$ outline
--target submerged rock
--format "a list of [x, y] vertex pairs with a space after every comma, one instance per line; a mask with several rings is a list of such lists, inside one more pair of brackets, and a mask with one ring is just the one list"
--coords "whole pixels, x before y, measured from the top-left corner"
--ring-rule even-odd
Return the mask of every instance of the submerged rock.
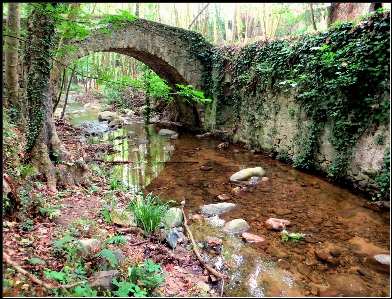
[[272, 230], [277, 230], [285, 228], [286, 226], [290, 226], [291, 224], [292, 223], [288, 220], [275, 218], [269, 218], [265, 223], [266, 228]]
[[253, 168], [249, 168], [243, 169], [235, 173], [230, 177], [230, 181], [235, 182], [246, 180], [252, 177], [262, 177], [265, 175], [265, 171], [260, 167], [255, 167]]
[[244, 232], [241, 236], [247, 243], [258, 243], [260, 242], [264, 244], [267, 244], [268, 242], [264, 237]]
[[228, 211], [234, 208], [235, 206], [235, 204], [231, 203], [218, 203], [216, 204], [211, 204], [202, 206], [201, 209], [202, 214], [209, 216], [214, 215], [219, 215]]
[[215, 226], [216, 227], [225, 225], [226, 221], [222, 219], [221, 219], [216, 215], [213, 216], [208, 218], [204, 219], [213, 226]]
[[338, 291], [346, 297], [366, 297], [370, 296], [370, 292], [365, 282], [360, 278], [356, 275], [350, 274], [334, 274], [332, 275], [327, 275], [326, 278], [331, 288]]
[[177, 132], [167, 129], [162, 129], [157, 133], [160, 135], [167, 136], [171, 136], [177, 134]]
[[388, 254], [378, 254], [376, 255], [367, 257], [366, 261], [366, 265], [367, 265], [373, 270], [379, 273], [385, 274], [389, 274], [390, 272], [390, 255]]
[[241, 233], [249, 229], [250, 227], [247, 222], [243, 219], [235, 219], [226, 223], [224, 230], [225, 232], [233, 234], [237, 233]]

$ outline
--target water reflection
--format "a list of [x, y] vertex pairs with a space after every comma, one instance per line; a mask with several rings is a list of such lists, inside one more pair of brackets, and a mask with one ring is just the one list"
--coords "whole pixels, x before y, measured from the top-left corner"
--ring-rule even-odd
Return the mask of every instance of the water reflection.
[[[121, 128], [110, 132], [106, 121], [102, 122], [98, 122], [98, 111], [91, 109], [85, 109], [77, 103], [70, 103], [66, 110], [71, 116], [70, 124], [83, 126], [89, 133], [106, 131], [104, 134], [95, 134], [89, 138], [89, 142], [95, 144], [111, 144], [113, 154], [109, 154], [103, 157], [105, 161], [112, 162], [112, 171], [118, 179], [121, 179], [124, 184], [131, 192], [136, 193], [141, 190], [146, 186], [155, 178], [164, 167], [166, 161], [168, 161], [174, 148], [170, 143], [170, 138], [158, 135], [158, 130], [155, 125], [145, 126], [143, 122], [135, 122], [125, 125]], [[74, 112], [83, 112], [76, 117]]]

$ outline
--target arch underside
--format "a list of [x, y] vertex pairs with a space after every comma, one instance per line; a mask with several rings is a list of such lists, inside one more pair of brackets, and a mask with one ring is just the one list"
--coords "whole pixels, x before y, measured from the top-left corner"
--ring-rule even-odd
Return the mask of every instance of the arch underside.
[[150, 68], [160, 77], [167, 81], [168, 85], [174, 90], [176, 90], [175, 84], [182, 84], [187, 85], [189, 84], [181, 75], [176, 69], [163, 60], [156, 56], [146, 52], [130, 48], [125, 49], [117, 48], [110, 48], [101, 52], [113, 52], [125, 55], [130, 56], [144, 63]]

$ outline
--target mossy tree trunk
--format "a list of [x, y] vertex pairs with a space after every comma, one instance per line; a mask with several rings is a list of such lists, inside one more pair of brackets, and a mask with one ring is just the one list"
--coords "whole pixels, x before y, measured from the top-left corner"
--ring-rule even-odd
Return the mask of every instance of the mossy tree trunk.
[[[55, 20], [53, 17], [53, 12], [47, 10], [47, 3], [34, 3], [34, 7], [29, 18], [25, 58], [27, 73], [26, 99], [27, 113], [26, 150], [32, 163], [40, 173], [44, 175], [49, 186], [56, 189], [56, 186], [65, 186], [77, 184], [89, 185], [89, 180], [87, 176], [88, 170], [85, 164], [80, 161], [77, 163], [71, 163], [72, 156], [68, 152], [61, 142], [57, 134], [53, 117], [53, 103], [50, 88], [50, 75], [56, 42], [55, 25]], [[60, 160], [63, 164], [59, 164]]]

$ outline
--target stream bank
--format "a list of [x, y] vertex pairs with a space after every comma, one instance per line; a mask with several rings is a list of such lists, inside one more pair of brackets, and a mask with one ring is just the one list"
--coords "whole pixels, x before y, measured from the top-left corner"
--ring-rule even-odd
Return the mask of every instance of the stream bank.
[[[216, 237], [223, 240], [223, 255], [215, 256], [206, 251], [202, 255], [231, 277], [226, 283], [224, 291], [225, 296], [328, 296], [383, 296], [389, 293], [389, 275], [382, 264], [373, 260], [380, 255], [389, 257], [389, 213], [372, 204], [361, 195], [325, 181], [318, 177], [303, 173], [268, 157], [231, 144], [223, 146], [221, 141], [209, 138], [207, 134], [197, 138], [179, 127], [157, 122], [140, 132], [150, 132], [149, 138], [144, 135], [137, 138], [150, 140], [144, 148], [151, 152], [152, 144], [156, 144], [156, 152], [165, 152], [164, 147], [170, 145], [174, 148], [162, 169], [157, 171], [145, 186], [143, 193], [155, 192], [167, 200], [186, 201], [187, 216], [193, 221], [191, 227], [196, 239], [201, 242], [207, 237]], [[223, 202], [235, 204], [235, 208], [216, 216], [226, 222], [236, 219], [244, 219], [250, 226], [248, 232], [264, 238], [268, 242], [256, 243], [246, 243], [240, 234], [227, 234], [207, 221], [210, 215], [202, 215], [201, 206]], [[265, 170], [268, 180], [252, 184], [231, 183], [229, 179], [239, 169], [260, 166]], [[266, 221], [271, 218], [290, 220], [289, 232], [300, 232], [308, 236], [299, 242], [283, 242], [280, 231], [267, 229]], [[123, 125], [114, 138], [119, 137], [113, 147], [123, 159], [132, 147], [128, 146], [124, 152], [124, 143], [130, 143], [127, 132], [135, 130], [126, 127], [137, 123]], [[150, 138], [157, 135], [162, 127], [178, 132], [178, 139], [165, 138], [151, 142]], [[342, 281], [350, 281], [354, 288], [346, 290], [340, 286]], [[147, 167], [154, 164], [142, 158]], [[130, 179], [125, 175], [124, 180]]]

